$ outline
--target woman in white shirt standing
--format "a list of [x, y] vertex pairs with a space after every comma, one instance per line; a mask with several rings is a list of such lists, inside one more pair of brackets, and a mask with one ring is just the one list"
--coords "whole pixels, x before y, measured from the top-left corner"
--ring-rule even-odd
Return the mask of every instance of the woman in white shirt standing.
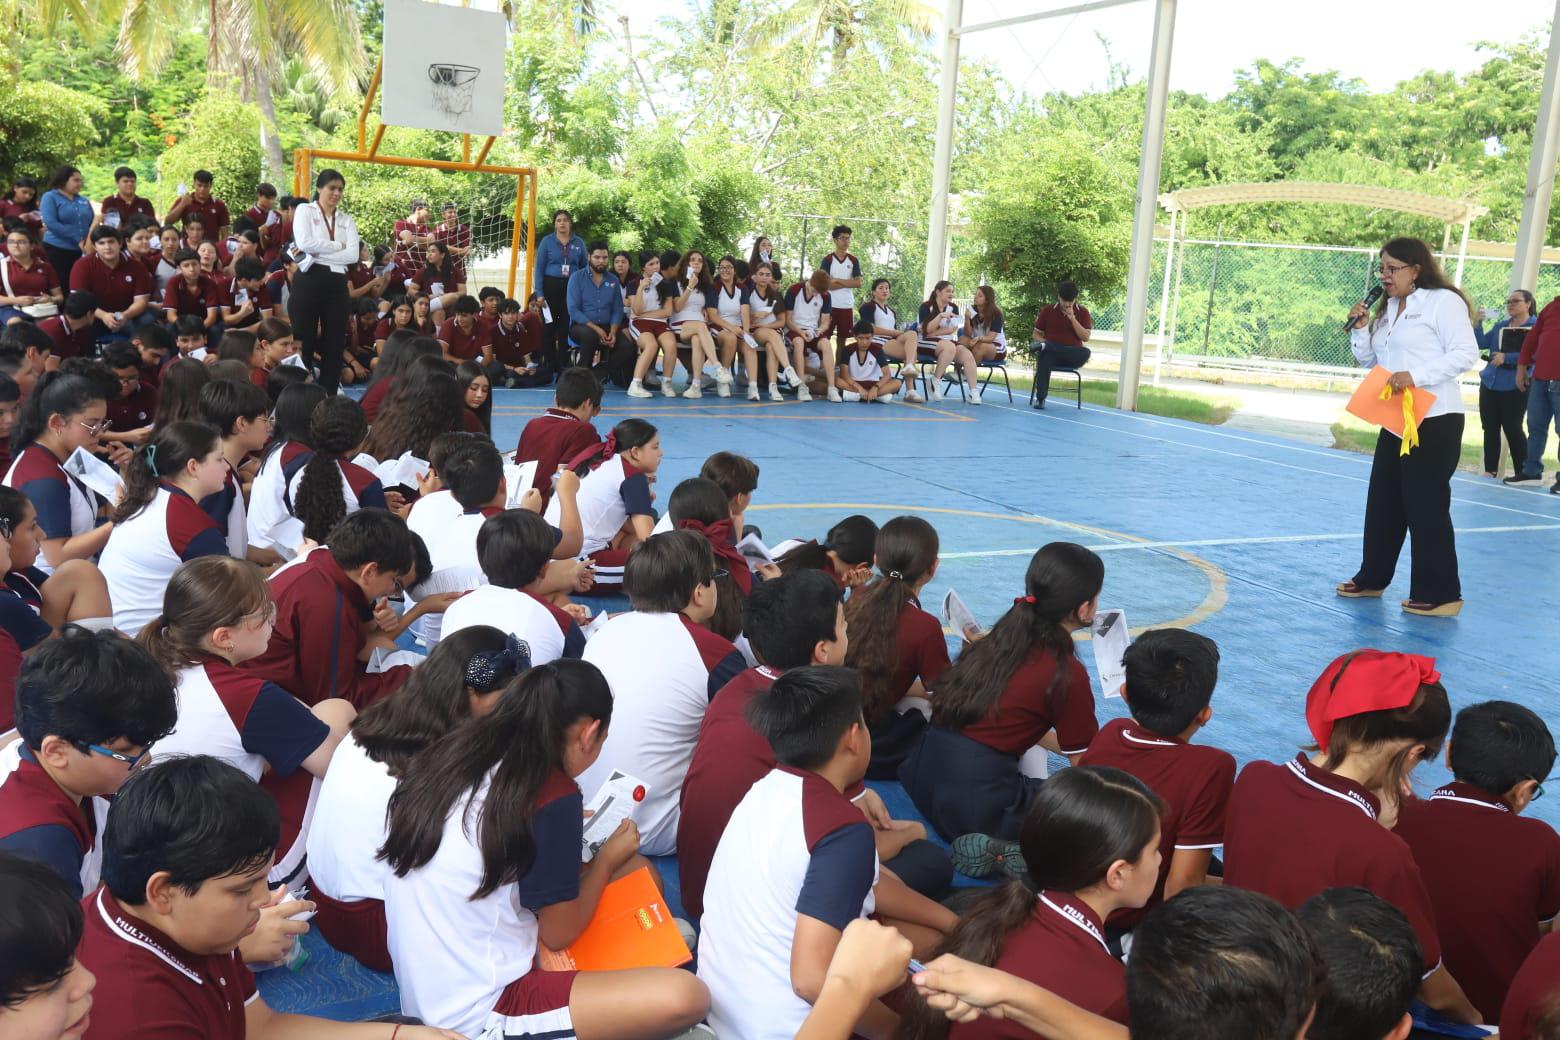
[[1450, 481], [1460, 458], [1464, 418], [1458, 378], [1478, 363], [1478, 349], [1468, 299], [1446, 279], [1426, 242], [1413, 238], [1394, 238], [1381, 247], [1379, 271], [1385, 297], [1372, 316], [1362, 301], [1350, 311], [1352, 349], [1361, 366], [1381, 365], [1393, 372], [1388, 383], [1396, 392], [1417, 388], [1436, 397], [1418, 428], [1419, 445], [1403, 455], [1399, 436], [1384, 428], [1379, 434], [1367, 493], [1362, 564], [1354, 578], [1337, 586], [1338, 595], [1350, 598], [1379, 598], [1392, 580], [1405, 536], [1410, 536], [1412, 573], [1409, 598], [1402, 603], [1403, 611], [1424, 616], [1456, 616], [1462, 605], [1450, 504]]
[[338, 387], [349, 324], [350, 288], [346, 274], [347, 268], [359, 260], [359, 236], [352, 217], [340, 209], [345, 177], [335, 169], [325, 169], [318, 174], [314, 201], [297, 206], [293, 222], [294, 245], [303, 254], [292, 284], [288, 310], [304, 364], [319, 371], [318, 383], [333, 394]]

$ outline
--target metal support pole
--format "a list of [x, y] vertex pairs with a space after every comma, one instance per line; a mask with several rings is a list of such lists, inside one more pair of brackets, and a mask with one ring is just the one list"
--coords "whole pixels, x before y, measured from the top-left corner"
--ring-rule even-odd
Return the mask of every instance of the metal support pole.
[[1463, 223], [1459, 250], [1454, 273], [1454, 286], [1461, 287], [1472, 219], [1472, 215], [1465, 215]]
[[1560, 88], [1560, 0], [1556, 0], [1551, 34], [1528, 171], [1509, 289], [1535, 289], [1550, 211], [1557, 157], [1560, 152], [1560, 123], [1557, 92]]
[[1153, 371], [1153, 385], [1159, 385], [1166, 342], [1166, 332], [1172, 273], [1176, 244], [1176, 225], [1180, 214], [1180, 210], [1172, 210], [1170, 227], [1167, 245], [1162, 288], [1162, 295], [1157, 329], [1158, 339]]
[[922, 298], [930, 297], [932, 286], [943, 276], [947, 252], [947, 235], [948, 195], [950, 184], [952, 142], [957, 95], [960, 49], [960, 29], [963, 11], [963, 0], [945, 0], [943, 35], [944, 43], [940, 82], [936, 133], [934, 148], [934, 165], [928, 225], [928, 236]]
[[1177, 0], [1156, 0], [1153, 41], [1149, 70], [1126, 298], [1126, 320], [1121, 355], [1121, 368], [1116, 407], [1135, 411], [1142, 356], [1148, 285], [1151, 273], [1154, 227], [1157, 211], [1168, 94], [1168, 84]]

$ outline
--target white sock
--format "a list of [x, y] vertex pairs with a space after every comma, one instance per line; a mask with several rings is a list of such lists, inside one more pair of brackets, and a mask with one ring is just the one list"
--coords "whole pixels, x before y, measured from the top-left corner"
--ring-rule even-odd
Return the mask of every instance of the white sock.
[[111, 631], [115, 629], [113, 618], [109, 617], [97, 617], [83, 618], [70, 622], [92, 631]]

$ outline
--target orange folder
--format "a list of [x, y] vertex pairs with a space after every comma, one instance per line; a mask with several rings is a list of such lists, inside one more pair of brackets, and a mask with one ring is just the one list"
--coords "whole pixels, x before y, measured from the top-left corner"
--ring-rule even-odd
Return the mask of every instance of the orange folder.
[[692, 954], [673, 920], [671, 912], [647, 868], [642, 868], [606, 886], [593, 918], [581, 936], [565, 950], [555, 951], [538, 946], [538, 966], [544, 970], [614, 970], [645, 967], [676, 967], [692, 961]]
[[[1380, 397], [1392, 373], [1385, 367], [1378, 365], [1369, 372], [1346, 406], [1348, 412], [1371, 424], [1384, 427], [1401, 437], [1404, 433], [1405, 419], [1401, 396], [1396, 392], [1386, 399]], [[1420, 387], [1413, 387], [1414, 424], [1417, 428], [1436, 399], [1435, 395]]]

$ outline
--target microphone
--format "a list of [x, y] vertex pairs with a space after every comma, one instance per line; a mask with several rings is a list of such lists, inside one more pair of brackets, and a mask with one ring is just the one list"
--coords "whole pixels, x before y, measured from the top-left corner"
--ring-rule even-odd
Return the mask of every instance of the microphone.
[[[1367, 293], [1363, 301], [1367, 309], [1379, 299], [1383, 293], [1383, 287], [1378, 283], [1373, 285]], [[1359, 318], [1352, 320], [1346, 320], [1343, 326], [1343, 331], [1351, 331], [1357, 326]]]

